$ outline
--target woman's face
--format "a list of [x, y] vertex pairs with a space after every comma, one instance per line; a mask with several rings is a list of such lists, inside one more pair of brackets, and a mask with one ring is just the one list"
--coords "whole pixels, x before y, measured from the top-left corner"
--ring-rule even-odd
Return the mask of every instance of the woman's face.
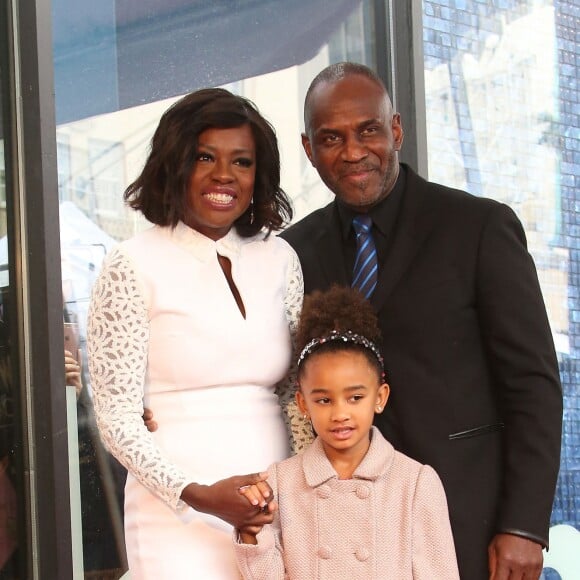
[[253, 196], [256, 168], [256, 151], [254, 139], [250, 126], [246, 124], [236, 128], [211, 128], [199, 134], [196, 161], [190, 177], [188, 196], [189, 212], [187, 218], [187, 224], [209, 238], [215, 240], [222, 238], [231, 228], [233, 224], [248, 208]]

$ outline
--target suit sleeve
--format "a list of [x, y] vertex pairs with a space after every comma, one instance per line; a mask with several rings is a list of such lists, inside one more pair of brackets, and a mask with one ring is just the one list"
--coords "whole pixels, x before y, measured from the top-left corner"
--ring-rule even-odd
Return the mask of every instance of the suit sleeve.
[[442, 484], [436, 472], [430, 466], [422, 466], [419, 475], [415, 492], [413, 514], [413, 579], [418, 580], [430, 580], [436, 578], [440, 580], [459, 580], [459, 575], [446, 498]]
[[[283, 580], [287, 578], [282, 554], [280, 521], [278, 515], [278, 511], [272, 524], [264, 526], [257, 537], [258, 545], [251, 545], [240, 543], [237, 539], [237, 531], [234, 531], [234, 551], [238, 566], [244, 580]], [[274, 493], [274, 497], [278, 497], [276, 474], [276, 466], [272, 465], [268, 470], [268, 481]]]
[[482, 335], [496, 390], [496, 394], [505, 427], [503, 436], [504, 458], [502, 489], [496, 531], [512, 533], [530, 538], [547, 546], [548, 530], [559, 464], [562, 421], [562, 393], [556, 356], [551, 333], [534, 263], [527, 249], [525, 236], [521, 223], [511, 209], [499, 203], [490, 213], [482, 233], [477, 264], [477, 305]]

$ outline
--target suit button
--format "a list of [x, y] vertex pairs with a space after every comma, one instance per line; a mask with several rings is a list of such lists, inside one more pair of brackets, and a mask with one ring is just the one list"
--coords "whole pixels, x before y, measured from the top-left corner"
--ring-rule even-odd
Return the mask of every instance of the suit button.
[[356, 559], [362, 562], [367, 560], [370, 556], [370, 552], [369, 551], [366, 547], [362, 546], [356, 549], [355, 553]]
[[317, 488], [316, 492], [318, 497], [322, 499], [328, 499], [331, 495], [331, 488], [327, 485], [321, 485], [321, 486]]
[[366, 499], [368, 498], [370, 494], [370, 490], [368, 486], [366, 485], [359, 485], [356, 489], [356, 494], [359, 499]]
[[332, 555], [332, 551], [330, 547], [328, 546], [322, 546], [318, 549], [317, 553], [320, 558], [325, 560], [330, 559]]

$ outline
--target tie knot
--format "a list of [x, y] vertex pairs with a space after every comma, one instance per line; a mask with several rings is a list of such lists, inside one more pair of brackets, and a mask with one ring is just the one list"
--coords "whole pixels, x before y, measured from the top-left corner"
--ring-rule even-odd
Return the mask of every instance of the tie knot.
[[371, 231], [372, 223], [372, 219], [369, 215], [363, 214], [359, 214], [354, 217], [352, 221], [353, 227], [357, 235], [363, 234], [367, 234]]

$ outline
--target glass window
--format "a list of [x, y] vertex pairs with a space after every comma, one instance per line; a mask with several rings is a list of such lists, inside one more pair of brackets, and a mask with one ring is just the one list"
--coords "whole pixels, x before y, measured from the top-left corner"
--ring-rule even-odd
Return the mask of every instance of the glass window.
[[58, 172], [59, 172], [58, 178], [59, 198], [60, 202], [68, 200], [71, 198], [71, 185], [68, 177], [70, 174], [70, 147], [68, 135], [59, 135], [57, 142], [57, 156], [59, 160]]
[[[293, 197], [296, 220], [330, 200], [330, 196], [307, 161], [300, 144], [303, 99], [312, 76], [332, 61], [353, 60], [374, 66], [373, 2], [356, 0], [252, 0], [201, 2], [182, 0], [139, 2], [132, 0], [53, 0], [53, 27], [63, 283], [66, 317], [78, 324], [81, 351], [85, 343], [86, 313], [91, 287], [107, 251], [118, 241], [128, 238], [148, 224], [123, 204], [123, 191], [139, 173], [144, 162], [150, 140], [162, 113], [181, 95], [201, 87], [221, 86], [252, 99], [277, 130], [282, 159], [282, 187]], [[103, 450], [95, 430], [87, 373], [78, 405], [82, 523], [85, 578], [118, 578], [126, 567], [123, 545], [122, 512], [123, 469]]]
[[576, 0], [509, 0], [497, 2], [423, 0], [423, 8], [426, 108], [430, 179], [507, 203], [517, 212], [525, 227], [529, 246], [536, 263], [559, 357], [565, 405], [561, 468], [552, 518], [551, 549], [545, 556], [546, 574], [560, 573], [562, 578], [580, 575], [580, 469], [580, 399], [577, 386], [580, 382], [580, 239], [578, 235], [580, 218], [578, 175], [579, 100], [577, 86], [578, 45], [573, 40], [577, 34], [578, 8]]
[[[6, 206], [6, 172], [5, 165], [4, 162], [0, 170], [0, 209], [5, 212]], [[0, 143], [0, 156], [3, 160], [4, 156], [4, 143], [3, 139]], [[5, 234], [5, 228], [4, 226], [2, 233]]]

